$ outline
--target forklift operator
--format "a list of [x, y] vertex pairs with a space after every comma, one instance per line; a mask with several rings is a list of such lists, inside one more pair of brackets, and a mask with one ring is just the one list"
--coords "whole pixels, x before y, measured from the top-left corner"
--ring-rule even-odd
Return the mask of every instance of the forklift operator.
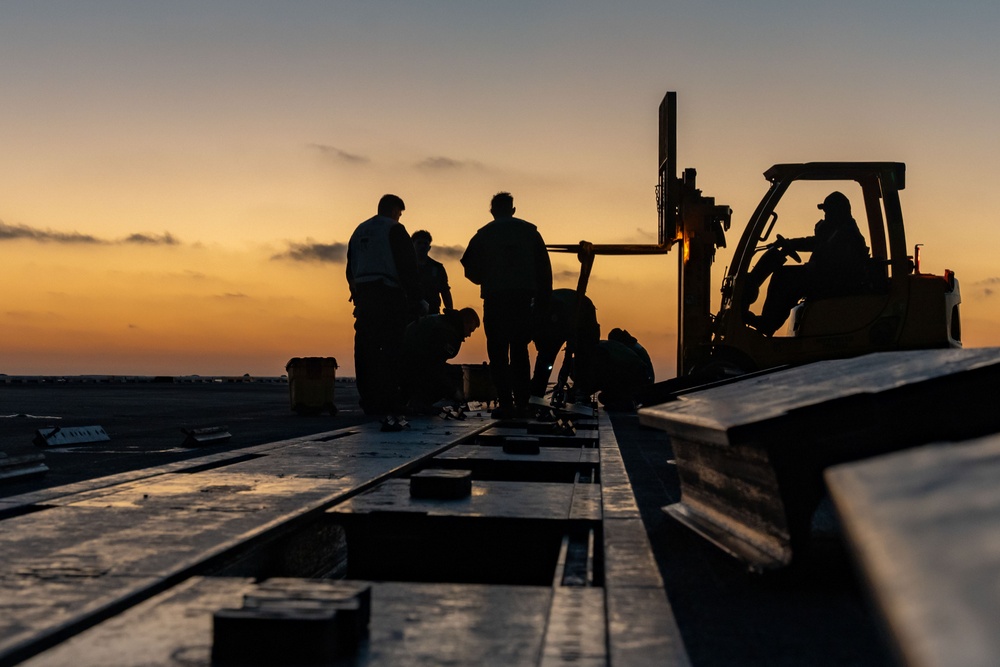
[[862, 290], [865, 282], [869, 250], [856, 222], [852, 216], [850, 201], [843, 193], [834, 191], [818, 207], [826, 215], [815, 224], [814, 236], [791, 239], [779, 239], [774, 247], [799, 262], [797, 251], [811, 252], [809, 260], [801, 266], [780, 266], [773, 272], [760, 316], [748, 312], [748, 322], [766, 336], [772, 336], [785, 321], [791, 310], [802, 298], [835, 296], [856, 293]]

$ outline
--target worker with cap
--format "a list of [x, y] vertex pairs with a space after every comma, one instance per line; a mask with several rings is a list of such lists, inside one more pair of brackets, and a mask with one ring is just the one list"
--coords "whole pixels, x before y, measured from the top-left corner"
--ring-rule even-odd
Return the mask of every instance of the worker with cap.
[[850, 201], [843, 193], [834, 191], [817, 207], [824, 212], [824, 218], [816, 223], [813, 236], [789, 239], [780, 238], [775, 247], [787, 254], [803, 251], [812, 253], [804, 265], [788, 265], [778, 267], [771, 277], [761, 314], [755, 317], [749, 312], [748, 322], [764, 335], [771, 336], [784, 323], [790, 311], [803, 297], [827, 297], [856, 293], [863, 290], [866, 279], [869, 250], [852, 214]]

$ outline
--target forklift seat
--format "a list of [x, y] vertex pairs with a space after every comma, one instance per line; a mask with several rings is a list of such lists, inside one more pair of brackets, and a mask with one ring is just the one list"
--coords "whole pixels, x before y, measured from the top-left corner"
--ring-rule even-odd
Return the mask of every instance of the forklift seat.
[[799, 337], [845, 334], [859, 330], [871, 325], [883, 312], [889, 299], [888, 292], [805, 299], [792, 309], [788, 327], [788, 335]]

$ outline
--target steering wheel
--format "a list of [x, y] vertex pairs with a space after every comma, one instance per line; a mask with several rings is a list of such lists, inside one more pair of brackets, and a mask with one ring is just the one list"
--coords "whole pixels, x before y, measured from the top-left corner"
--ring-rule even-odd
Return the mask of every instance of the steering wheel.
[[781, 251], [785, 256], [790, 258], [797, 263], [801, 263], [802, 260], [798, 252], [793, 249], [782, 247], [787, 240], [782, 235], [778, 234], [774, 243], [773, 246]]

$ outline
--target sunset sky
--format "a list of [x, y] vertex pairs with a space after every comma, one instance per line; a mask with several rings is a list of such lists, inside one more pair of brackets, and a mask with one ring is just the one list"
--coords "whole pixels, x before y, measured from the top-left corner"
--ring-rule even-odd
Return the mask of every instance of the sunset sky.
[[[519, 216], [533, 221], [549, 243], [656, 241], [657, 107], [667, 89], [679, 92], [679, 166], [697, 168], [700, 188], [734, 210], [731, 247], [766, 187], [762, 172], [773, 163], [828, 160], [893, 160], [907, 163], [907, 189], [902, 193], [908, 244], [922, 243], [925, 271], [955, 270], [962, 285], [965, 345], [1000, 346], [1000, 160], [1000, 4], [996, 0], [805, 3], [781, 1], [462, 2], [448, 1], [38, 1], [0, 4], [0, 282], [0, 374], [282, 374], [290, 357], [334, 356], [343, 375], [353, 375], [353, 323], [344, 273], [344, 247], [356, 224], [373, 214], [379, 196], [390, 191], [405, 198], [407, 230], [428, 229], [435, 236], [431, 255], [446, 263], [457, 305], [481, 308], [477, 288], [464, 279], [458, 258], [474, 231], [489, 220], [488, 199], [499, 189], [513, 192]], [[676, 257], [598, 258], [590, 289], [603, 330], [626, 327], [650, 350], [660, 380], [675, 374]], [[557, 287], [574, 287], [578, 265], [572, 255], [553, 256]], [[467, 343], [457, 361], [476, 364], [487, 357], [481, 329]], [[718, 283], [729, 260], [723, 252], [714, 267]]]

